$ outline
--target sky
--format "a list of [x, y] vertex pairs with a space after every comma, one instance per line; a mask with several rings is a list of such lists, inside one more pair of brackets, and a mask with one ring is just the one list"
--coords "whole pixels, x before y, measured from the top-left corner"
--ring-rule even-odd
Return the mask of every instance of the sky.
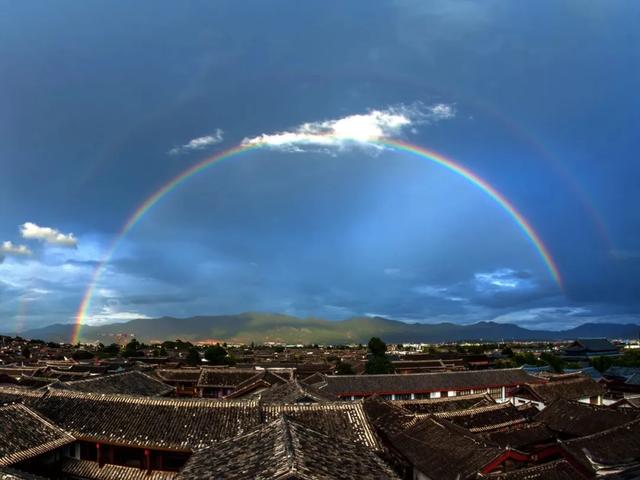
[[[333, 319], [378, 315], [405, 321], [471, 323], [479, 321], [511, 322], [528, 328], [564, 329], [588, 322], [640, 323], [640, 95], [640, 3], [634, 0], [541, 0], [534, 2], [444, 0], [262, 1], [23, 1], [0, 0], [0, 331], [14, 333], [50, 324], [73, 322], [88, 288], [94, 288], [83, 322], [94, 325], [145, 317], [207, 315], [257, 311]], [[381, 143], [388, 138], [435, 151], [487, 183], [518, 211], [546, 247], [563, 280], [556, 282], [538, 249], [507, 210], [478, 185], [438, 163]], [[197, 163], [235, 146], [261, 144], [197, 173], [161, 197], [129, 230], [119, 235], [133, 213], [163, 185]]]

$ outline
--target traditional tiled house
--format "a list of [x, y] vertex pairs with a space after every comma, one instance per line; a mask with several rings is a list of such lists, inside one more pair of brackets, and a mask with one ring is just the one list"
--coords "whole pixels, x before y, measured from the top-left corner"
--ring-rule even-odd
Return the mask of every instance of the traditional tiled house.
[[603, 383], [612, 397], [617, 399], [624, 398], [629, 398], [640, 397], [640, 367], [629, 367], [611, 366], [604, 374]]
[[195, 453], [178, 476], [179, 480], [213, 478], [236, 479], [252, 479], [256, 478], [271, 479], [311, 480], [350, 479], [395, 480], [399, 477], [372, 451], [359, 444], [346, 441], [340, 437], [329, 436], [291, 419], [288, 415], [282, 415], [246, 434], [223, 441], [214, 446]]
[[563, 448], [567, 450], [573, 457], [579, 461], [584, 468], [599, 477], [634, 479], [640, 478], [640, 418], [630, 422], [596, 433], [562, 443]]
[[200, 368], [165, 369], [165, 368], [156, 370], [156, 374], [163, 383], [173, 386], [175, 390], [175, 395], [179, 397], [197, 397], [197, 386], [200, 375]]
[[530, 403], [541, 410], [547, 405], [560, 398], [598, 405], [602, 405], [603, 397], [605, 393], [605, 388], [599, 383], [593, 380], [590, 376], [579, 374], [558, 375], [550, 377], [546, 382], [527, 383], [521, 386], [512, 393], [512, 402], [516, 405], [520, 405]]
[[319, 386], [319, 390], [324, 390], [344, 400], [354, 400], [364, 398], [375, 394], [391, 400], [410, 400], [428, 398], [437, 398], [483, 394], [487, 393], [499, 401], [503, 401], [510, 397], [513, 390], [526, 383], [532, 383], [543, 382], [538, 378], [530, 375], [520, 369], [503, 369], [501, 370], [477, 370], [458, 372], [428, 373], [397, 375], [359, 375], [325, 376], [325, 385]]
[[557, 399], [534, 417], [533, 420], [541, 423], [553, 430], [559, 439], [569, 439], [594, 434], [629, 422], [637, 418], [639, 412], [631, 410], [618, 410], [608, 407], [598, 406], [561, 399]]
[[[292, 372], [288, 371], [276, 373], [266, 369], [257, 370], [253, 369], [227, 368], [203, 368], [200, 373], [196, 387], [198, 396], [208, 398], [216, 398], [231, 397], [237, 392], [241, 391], [244, 396], [257, 393], [278, 383], [285, 383], [290, 378], [293, 378]], [[288, 379], [286, 375], [290, 374]]]
[[123, 394], [153, 396], [166, 396], [174, 393], [174, 388], [147, 374], [136, 370], [121, 373], [87, 378], [86, 379], [56, 383], [52, 384], [51, 388], [71, 390], [79, 392], [113, 394]]
[[564, 350], [563, 355], [567, 361], [585, 361], [591, 358], [604, 356], [609, 357], [613, 357], [620, 356], [620, 352], [618, 348], [605, 338], [583, 338], [575, 341], [568, 347]]
[[[30, 408], [20, 404], [13, 404], [0, 407], [0, 468], [11, 467], [20, 468], [23, 463], [28, 462], [43, 470], [60, 460], [62, 448], [72, 443], [76, 440], [67, 432], [53, 424]], [[0, 472], [0, 478], [4, 475]]]

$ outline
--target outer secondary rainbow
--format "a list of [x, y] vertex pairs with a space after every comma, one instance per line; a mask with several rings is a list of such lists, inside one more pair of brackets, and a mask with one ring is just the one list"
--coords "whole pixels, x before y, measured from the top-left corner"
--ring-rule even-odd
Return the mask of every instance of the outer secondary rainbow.
[[[76, 314], [75, 323], [70, 343], [78, 343], [81, 327], [90, 308], [93, 295], [100, 278], [121, 241], [149, 210], [165, 196], [191, 177], [224, 160], [232, 158], [242, 153], [263, 148], [268, 148], [269, 144], [255, 143], [239, 145], [209, 157], [187, 169], [166, 183], [150, 196], [134, 211], [115, 238], [96, 268], [85, 292]], [[401, 141], [389, 139], [380, 139], [369, 143], [374, 143], [400, 151], [411, 153], [438, 164], [463, 177], [490, 196], [509, 214], [535, 247], [557, 285], [562, 288], [562, 279], [558, 268], [547, 248], [533, 228], [513, 204], [509, 201], [493, 187], [484, 180], [469, 170], [450, 159], [436, 152]]]

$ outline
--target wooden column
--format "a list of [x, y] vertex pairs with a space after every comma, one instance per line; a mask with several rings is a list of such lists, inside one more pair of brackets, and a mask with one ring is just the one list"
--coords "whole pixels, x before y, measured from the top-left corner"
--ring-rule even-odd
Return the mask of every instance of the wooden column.
[[149, 449], [145, 449], [144, 451], [145, 463], [145, 468], [149, 473], [151, 470], [151, 453]]

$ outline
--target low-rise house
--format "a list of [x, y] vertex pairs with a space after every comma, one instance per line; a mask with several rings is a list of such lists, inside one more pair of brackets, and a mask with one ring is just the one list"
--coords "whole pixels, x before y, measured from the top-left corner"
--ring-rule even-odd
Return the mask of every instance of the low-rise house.
[[627, 398], [640, 397], [640, 367], [630, 367], [612, 366], [603, 373], [603, 382], [611, 397], [616, 399]]
[[528, 423], [532, 415], [529, 410], [516, 407], [509, 402], [501, 403], [456, 411], [448, 412], [444, 412], [433, 414], [434, 418], [446, 420], [459, 426], [463, 427], [473, 433], [496, 431], [511, 427]]
[[529, 403], [541, 410], [547, 405], [560, 398], [598, 405], [602, 405], [603, 397], [605, 393], [605, 388], [599, 383], [595, 381], [590, 377], [582, 374], [568, 374], [550, 376], [546, 382], [527, 383], [521, 386], [513, 392], [511, 401], [516, 405], [521, 405]]
[[521, 370], [520, 368], [496, 370], [476, 370], [457, 372], [406, 374], [325, 376], [325, 384], [317, 387], [321, 390], [326, 391], [344, 400], [355, 400], [374, 395], [378, 395], [391, 400], [411, 400], [427, 398], [439, 398], [472, 395], [477, 394], [488, 394], [499, 401], [504, 401], [508, 399], [516, 388], [527, 383], [535, 383], [544, 381]]
[[389, 439], [389, 444], [394, 451], [408, 463], [408, 472], [414, 480], [462, 480], [475, 478], [482, 469], [496, 459], [503, 453], [501, 449], [469, 433], [465, 430], [445, 420], [427, 417]]
[[[237, 391], [247, 387], [262, 388], [267, 388], [277, 382], [285, 382], [286, 380], [279, 376], [271, 373], [267, 370], [261, 370], [238, 368], [202, 368], [198, 380], [196, 387], [198, 396], [206, 398], [222, 398], [230, 395]], [[268, 374], [269, 380], [264, 379]]]
[[111, 394], [124, 394], [150, 396], [167, 396], [174, 392], [174, 387], [170, 386], [151, 376], [136, 370], [121, 373], [87, 378], [86, 379], [55, 383], [49, 388], [70, 390], [81, 392]]
[[629, 409], [615, 409], [608, 407], [598, 406], [562, 399], [558, 399], [536, 415], [533, 420], [543, 424], [555, 432], [558, 439], [570, 439], [589, 435], [610, 429], [617, 426], [625, 424], [637, 418], [639, 413]]
[[160, 369], [156, 370], [156, 374], [162, 382], [174, 387], [176, 397], [197, 397], [197, 386], [200, 375], [200, 368], [183, 368], [181, 369]]
[[627, 423], [623, 424], [604, 431], [561, 443], [562, 447], [570, 453], [584, 468], [598, 477], [629, 479], [640, 478], [640, 418]]
[[372, 451], [357, 443], [348, 442], [340, 437], [331, 437], [281, 414], [278, 418], [258, 427], [250, 432], [218, 443], [213, 447], [196, 452], [187, 463], [177, 478], [183, 480], [198, 478], [215, 478], [221, 478], [235, 480], [254, 478], [292, 480], [360, 479], [385, 480], [399, 480], [395, 473]]
[[318, 403], [322, 402], [337, 401], [336, 397], [326, 392], [324, 392], [311, 385], [308, 385], [295, 379], [295, 380], [282, 383], [276, 384], [265, 390], [259, 395], [260, 401], [264, 403], [303, 404]]
[[[147, 472], [151, 479], [163, 472], [178, 472], [193, 452], [245, 434], [284, 415], [305, 426], [332, 438], [359, 445], [371, 451], [380, 451], [380, 445], [360, 403], [343, 402], [308, 404], [261, 404], [255, 401], [228, 401], [209, 399], [187, 399], [89, 393], [60, 390], [37, 391], [11, 388], [0, 388], [0, 402], [20, 402], [67, 433], [75, 443], [66, 447], [65, 458], [81, 462], [68, 462], [63, 468], [73, 478], [78, 470], [108, 473], [119, 469], [98, 470], [105, 465], [126, 467]], [[127, 478], [122, 471], [122, 476], [112, 478]]]
[[[35, 411], [21, 404], [0, 406], [0, 468], [9, 467], [14, 467], [19, 469], [28, 462], [31, 468], [45, 470], [49, 464], [57, 462], [61, 457], [61, 452], [64, 447], [74, 442], [74, 438], [68, 433], [41, 416]], [[0, 479], [2, 475], [0, 470]]]
[[397, 404], [414, 413], [419, 414], [438, 413], [443, 412], [464, 410], [465, 409], [482, 407], [483, 406], [492, 405], [496, 403], [492, 397], [485, 393], [480, 393], [471, 395], [411, 400], [400, 400], [396, 401]]

